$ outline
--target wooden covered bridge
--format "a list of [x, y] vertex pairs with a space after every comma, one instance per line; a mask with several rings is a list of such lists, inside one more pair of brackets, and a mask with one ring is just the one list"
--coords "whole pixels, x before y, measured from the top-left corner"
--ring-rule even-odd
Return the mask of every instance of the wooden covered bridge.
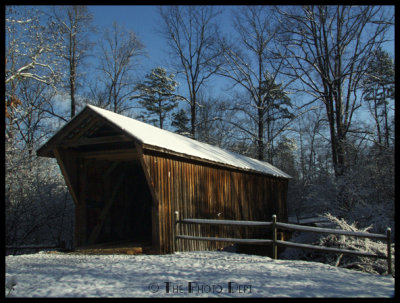
[[[155, 252], [162, 253], [170, 253], [173, 247], [174, 214], [177, 210], [182, 218], [192, 218], [271, 221], [271, 214], [277, 214], [279, 222], [287, 222], [287, 210], [286, 199], [289, 176], [272, 165], [206, 144], [88, 104], [83, 110], [64, 126], [37, 151], [38, 156], [56, 157], [75, 205], [75, 221], [74, 248], [95, 244], [120, 241], [150, 242]], [[216, 248], [219, 243], [187, 241], [183, 250], [207, 250]], [[191, 233], [216, 233], [212, 228], [205, 230], [189, 227]], [[225, 230], [219, 230], [219, 236], [224, 237]]]

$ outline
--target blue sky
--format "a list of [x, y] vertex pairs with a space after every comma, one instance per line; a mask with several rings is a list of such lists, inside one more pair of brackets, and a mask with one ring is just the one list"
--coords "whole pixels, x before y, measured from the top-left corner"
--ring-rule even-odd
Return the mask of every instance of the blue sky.
[[[153, 68], [160, 66], [168, 68], [168, 55], [167, 42], [157, 31], [162, 25], [162, 20], [158, 10], [158, 6], [148, 5], [108, 5], [104, 6], [90, 5], [88, 7], [94, 18], [93, 23], [99, 26], [110, 28], [114, 20], [120, 25], [123, 25], [126, 29], [134, 31], [145, 45], [148, 56], [147, 58], [142, 58], [143, 75], [149, 72]], [[222, 31], [228, 31], [231, 25], [230, 14], [233, 6], [221, 6], [222, 13], [221, 18]], [[215, 79], [212, 86], [213, 95], [219, 95], [224, 93], [222, 88], [226, 87], [227, 80], [222, 79]], [[181, 90], [185, 89], [184, 85], [181, 85]]]
[[93, 13], [94, 18], [93, 23], [100, 26], [110, 28], [113, 22], [116, 21], [119, 25], [123, 25], [126, 29], [134, 31], [145, 45], [149, 56], [146, 60], [150, 66], [162, 65], [165, 55], [164, 51], [166, 43], [156, 32], [157, 26], [161, 20], [158, 14], [157, 7], [155, 6], [146, 6], [132, 5], [130, 6], [110, 5], [108, 6], [89, 6], [89, 10]]
[[[152, 5], [89, 5], [88, 7], [94, 18], [93, 24], [100, 28], [111, 28], [113, 21], [117, 21], [119, 25], [124, 26], [125, 29], [134, 31], [145, 45], [148, 57], [141, 59], [141, 65], [137, 76], [143, 77], [153, 69], [158, 66], [166, 67], [171, 73], [173, 69], [169, 69], [168, 50], [167, 41], [156, 31], [163, 25], [158, 10], [158, 6]], [[208, 96], [220, 96], [230, 98], [229, 93], [226, 89], [229, 85], [227, 80], [220, 77], [214, 77], [214, 79], [208, 83], [207, 92]], [[231, 13], [233, 8], [237, 8], [239, 6], [220, 6], [222, 13], [219, 20], [223, 34], [230, 33], [232, 28]], [[177, 92], [186, 95], [186, 88], [183, 79], [176, 78], [181, 84]], [[391, 43], [387, 51], [394, 57], [394, 43]], [[95, 39], [101, 39], [102, 33], [101, 31]]]
[[[162, 21], [158, 11], [158, 6], [148, 5], [104, 5], [106, 6], [89, 5], [88, 7], [94, 17], [94, 24], [107, 27], [111, 27], [113, 21], [117, 21], [119, 25], [123, 25], [128, 29], [134, 31], [141, 39], [145, 45], [152, 61], [159, 64], [165, 63], [165, 54], [166, 42], [157, 32], [157, 30], [160, 26]], [[220, 19], [223, 30], [229, 29], [231, 22], [229, 18], [231, 10], [234, 6], [220, 6], [222, 13]]]
[[[167, 44], [165, 40], [156, 31], [161, 25], [162, 20], [158, 12], [158, 6], [148, 5], [106, 5], [104, 6], [90, 5], [89, 9], [93, 14], [94, 18], [93, 23], [99, 26], [111, 28], [113, 21], [117, 21], [119, 25], [123, 25], [126, 29], [134, 31], [145, 45], [148, 57], [142, 59], [143, 68], [143, 72], [147, 73], [153, 68], [159, 66], [168, 67]], [[238, 6], [220, 6], [222, 13], [220, 17], [220, 22], [223, 32], [229, 32], [232, 25], [231, 18], [230, 18], [232, 9]], [[391, 43], [389, 48], [385, 49], [394, 57], [394, 43]], [[218, 87], [214, 85], [214, 90], [222, 90], [222, 87]], [[222, 79], [216, 83], [223, 83]]]

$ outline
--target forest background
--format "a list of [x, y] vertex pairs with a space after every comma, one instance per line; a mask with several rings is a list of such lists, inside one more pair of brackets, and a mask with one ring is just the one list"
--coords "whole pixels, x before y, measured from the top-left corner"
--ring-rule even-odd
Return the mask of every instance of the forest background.
[[[55, 160], [36, 157], [36, 149], [88, 104], [96, 105], [189, 137], [271, 163], [293, 177], [289, 182], [288, 209], [291, 216], [303, 217], [323, 215], [350, 228], [382, 233], [390, 226], [394, 232], [394, 86], [394, 6], [127, 6], [5, 6], [5, 185], [6, 245], [73, 243], [73, 203]], [[108, 24], [99, 21], [109, 11], [117, 10], [121, 17]], [[139, 16], [136, 23], [121, 22], [126, 15]]]

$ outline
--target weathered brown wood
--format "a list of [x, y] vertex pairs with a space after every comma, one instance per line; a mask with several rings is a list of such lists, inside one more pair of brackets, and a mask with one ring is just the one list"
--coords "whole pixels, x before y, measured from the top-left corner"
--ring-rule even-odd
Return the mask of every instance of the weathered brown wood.
[[65, 180], [67, 186], [76, 206], [79, 202], [77, 195], [77, 157], [75, 152], [70, 150], [71, 151], [66, 151], [60, 148], [56, 148], [53, 152], [56, 158], [63, 176]]
[[136, 149], [130, 148], [132, 149], [123, 149], [109, 150], [93, 151], [81, 152], [80, 154], [82, 158], [88, 159], [109, 160], [134, 160], [138, 158], [138, 153]]
[[85, 137], [81, 137], [75, 140], [71, 140], [67, 141], [62, 145], [65, 147], [74, 147], [91, 145], [98, 144], [105, 144], [123, 142], [127, 142], [131, 141], [131, 139], [124, 135], [116, 135], [114, 136], [106, 136], [89, 138]]
[[188, 224], [199, 224], [204, 223], [212, 225], [223, 225], [244, 226], [255, 226], [270, 227], [272, 226], [272, 222], [255, 221], [233, 220], [223, 220], [205, 219], [207, 220], [201, 219], [197, 219], [188, 218], [180, 221], [179, 222], [179, 223]]
[[79, 175], [78, 176], [78, 188], [77, 195], [79, 202], [75, 206], [75, 215], [74, 226], [75, 224], [74, 233], [74, 247], [79, 247], [86, 244], [87, 236], [87, 215], [86, 202], [87, 178], [86, 167], [84, 162], [82, 158], [78, 158]]
[[386, 236], [385, 235], [363, 232], [357, 232], [341, 230], [332, 229], [316, 227], [306, 226], [300, 226], [295, 224], [281, 223], [277, 223], [277, 227], [280, 228], [293, 230], [300, 231], [310, 232], [321, 233], [325, 233], [343, 235], [353, 236], [360, 237], [364, 237], [374, 239], [378, 239], [385, 240]]
[[135, 141], [135, 146], [138, 154], [138, 158], [140, 162], [142, 168], [148, 185], [149, 185], [150, 192], [152, 197], [152, 226], [151, 224], [152, 232], [152, 239], [153, 249], [158, 252], [161, 252], [160, 243], [160, 231], [159, 212], [160, 214], [159, 207], [159, 201], [158, 192], [155, 187], [155, 163], [151, 161], [146, 157], [144, 156], [142, 147], [139, 142]]
[[264, 239], [247, 239], [229, 238], [209, 237], [190, 236], [184, 235], [178, 235], [177, 238], [180, 239], [188, 240], [205, 241], [212, 241], [223, 242], [236, 243], [257, 244], [271, 244], [273, 240], [268, 239], [262, 240]]
[[343, 254], [354, 255], [375, 258], [386, 259], [388, 263], [388, 274], [391, 274], [391, 253], [390, 249], [391, 241], [390, 233], [391, 229], [388, 227], [386, 235], [375, 234], [362, 232], [356, 232], [340, 230], [336, 230], [325, 228], [312, 228], [295, 224], [290, 224], [290, 228], [294, 230], [314, 232], [321, 233], [323, 229], [325, 233], [344, 234], [359, 237], [365, 237], [375, 239], [381, 239], [386, 238], [387, 244], [388, 246], [387, 255], [379, 254], [375, 254], [363, 251], [357, 251], [338, 248], [324, 247], [287, 241], [277, 240], [277, 227], [283, 223], [277, 221], [277, 217], [274, 213], [272, 217], [272, 222], [235, 221], [229, 220], [194, 219], [190, 218], [181, 219], [181, 220], [176, 219], [175, 224], [190, 224], [209, 225], [213, 224], [224, 225], [232, 225], [236, 227], [243, 225], [253, 226], [262, 224], [269, 226], [272, 224], [272, 239], [256, 239], [242, 238], [212, 237], [198, 236], [182, 235], [175, 231], [175, 239], [204, 241], [221, 242], [229, 242], [243, 244], [243, 243], [260, 244], [272, 244], [272, 258], [277, 260], [277, 245], [317, 251], [332, 253], [339, 253], [340, 255], [336, 263], [337, 267]]
[[[251, 173], [251, 174], [255, 174], [264, 175], [258, 171], [252, 170], [253, 169], [239, 168], [231, 165], [218, 162], [186, 154], [173, 151], [163, 148], [146, 144], [142, 145], [143, 150], [146, 150], [147, 152], [152, 151], [158, 154], [162, 154], [166, 157], [176, 157], [185, 161], [189, 160], [195, 162], [204, 163], [204, 165], [212, 165], [217, 167], [221, 167], [227, 169]], [[274, 178], [285, 180], [287, 179], [278, 176], [274, 176]]]
[[[42, 148], [40, 153], [50, 156], [54, 151], [48, 151], [50, 147], [54, 148], [67, 184], [75, 202], [76, 221], [75, 230], [76, 243], [82, 245], [95, 241], [100, 232], [104, 238], [112, 236], [110, 226], [124, 226], [123, 222], [117, 222], [109, 220], [105, 223], [105, 216], [113, 216], [120, 213], [120, 209], [129, 209], [129, 195], [126, 191], [127, 184], [117, 198], [121, 205], [111, 211], [105, 211], [111, 207], [103, 197], [106, 192], [113, 192], [109, 188], [117, 174], [131, 178], [134, 173], [123, 170], [114, 173], [115, 163], [124, 161], [125, 165], [136, 171], [136, 166], [128, 166], [132, 163], [139, 163], [144, 173], [141, 177], [149, 187], [151, 198], [151, 227], [153, 248], [159, 253], [167, 253], [173, 251], [174, 212], [178, 211], [184, 217], [212, 219], [266, 221], [275, 212], [279, 221], [287, 222], [286, 196], [288, 179], [269, 176], [262, 173], [219, 163], [149, 145], [145, 145], [130, 133], [91, 110], [85, 110]], [[244, 235], [250, 237], [258, 232], [241, 226], [236, 232], [225, 226], [209, 226], [183, 225], [181, 231], [192, 236], [221, 237], [226, 238]], [[181, 243], [181, 251], [215, 249], [223, 247], [224, 243], [205, 241], [186, 240]], [[100, 227], [93, 228], [101, 210], [104, 207], [99, 226], [105, 224], [102, 233]], [[90, 175], [91, 173], [101, 180], [98, 185]], [[129, 221], [128, 213], [121, 221]], [[80, 160], [82, 166], [77, 165]]]
[[272, 217], [272, 228], [273, 234], [272, 239], [273, 243], [272, 248], [272, 257], [273, 259], [277, 259], [277, 224], [277, 219], [275, 213]]
[[96, 241], [100, 233], [102, 227], [107, 216], [111, 206], [114, 201], [119, 189], [120, 189], [120, 184], [121, 186], [123, 180], [123, 176], [121, 175], [117, 181], [111, 195], [106, 201], [106, 203], [98, 219], [98, 223], [97, 224], [90, 235], [88, 240], [88, 244], [94, 244]]
[[[160, 235], [159, 239], [162, 253], [167, 253], [173, 248], [173, 241], [171, 237], [173, 226], [173, 212], [178, 209], [183, 217], [202, 218], [210, 219], [249, 220], [259, 221], [267, 219], [280, 204], [286, 205], [286, 193], [280, 193], [286, 188], [276, 178], [263, 175], [242, 172], [188, 160], [184, 161], [180, 159], [166, 155], [157, 154], [152, 151], [143, 150], [145, 160], [148, 166], [152, 168], [149, 174], [150, 183], [154, 184], [155, 194], [159, 197], [160, 209], [158, 218], [160, 229]], [[180, 250], [202, 250], [220, 248], [222, 244], [202, 242], [188, 240], [181, 243]], [[207, 226], [196, 226], [181, 226], [183, 233], [193, 236], [211, 235], [211, 228]], [[245, 231], [251, 237], [252, 231], [242, 229], [237, 232], [232, 232], [232, 229], [222, 227], [214, 229], [213, 236], [217, 234], [221, 237], [227, 237], [232, 234], [239, 235]], [[287, 222], [284, 213], [280, 214], [281, 220]], [[274, 199], [279, 199], [279, 204], [274, 204]]]
[[62, 144], [69, 142], [71, 143], [76, 141], [79, 140], [80, 136], [81, 136], [90, 129], [97, 128], [102, 124], [101, 120], [97, 117], [88, 116], [88, 118], [83, 120], [80, 124], [69, 132], [64, 135], [66, 136], [62, 138], [63, 142]]
[[113, 162], [110, 166], [104, 173], [102, 177], [103, 177], [103, 181], [104, 185], [106, 183], [106, 179], [110, 177], [108, 176], [116, 169], [119, 164], [119, 162]]
[[62, 131], [58, 132], [56, 136], [54, 136], [47, 142], [37, 150], [37, 155], [45, 157], [53, 157], [55, 156], [53, 152], [55, 147], [56, 148], [61, 146], [67, 136], [71, 135], [72, 132], [76, 131], [76, 135], [79, 131], [79, 126], [83, 123], [90, 123], [94, 121], [98, 121], [98, 118], [91, 114], [90, 113], [90, 109], [86, 109], [79, 115], [77, 115], [63, 127]]
[[151, 176], [153, 176], [154, 172], [154, 168], [153, 163], [150, 163], [144, 156], [143, 151], [141, 145], [137, 142], [135, 142], [136, 149], [138, 158], [140, 162], [142, 168], [147, 182], [149, 186], [150, 190], [153, 200], [153, 204], [157, 204], [158, 206], [158, 200], [159, 200], [156, 192], [154, 188], [154, 181]]

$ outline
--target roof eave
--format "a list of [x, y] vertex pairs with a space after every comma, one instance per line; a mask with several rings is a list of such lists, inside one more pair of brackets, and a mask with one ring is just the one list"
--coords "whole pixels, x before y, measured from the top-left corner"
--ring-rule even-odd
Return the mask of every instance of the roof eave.
[[52, 137], [51, 137], [36, 150], [37, 156], [48, 157], [56, 158], [52, 150], [57, 146], [57, 143], [63, 139], [69, 132], [73, 128], [75, 123], [85, 118], [90, 112], [95, 112], [90, 108], [86, 106], [69, 121], [59, 128]]
[[281, 175], [275, 174], [277, 175], [267, 173], [257, 170], [244, 168], [223, 163], [203, 158], [176, 152], [171, 150], [160, 147], [142, 143], [142, 147], [143, 151], [154, 151], [156, 152], [190, 160], [204, 163], [234, 170], [253, 174], [257, 174], [277, 178], [288, 179], [292, 179], [292, 177], [286, 174], [288, 176]]

